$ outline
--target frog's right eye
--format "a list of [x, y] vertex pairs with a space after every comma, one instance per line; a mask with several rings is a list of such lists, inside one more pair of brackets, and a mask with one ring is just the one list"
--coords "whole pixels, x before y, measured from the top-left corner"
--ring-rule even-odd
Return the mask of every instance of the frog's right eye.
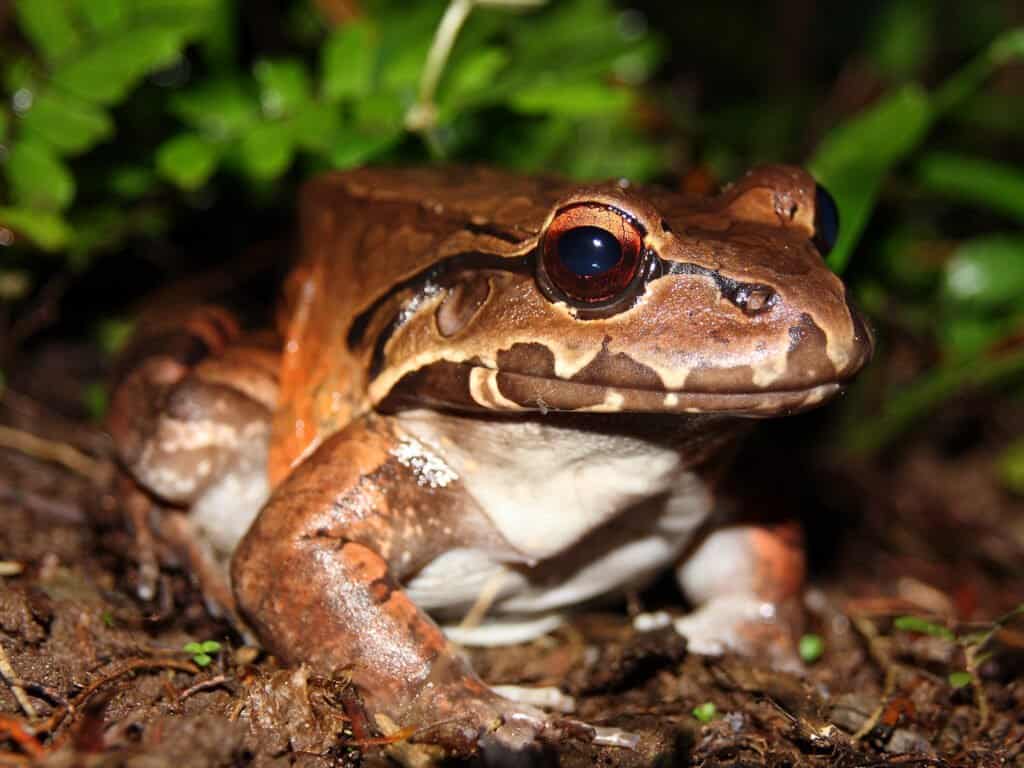
[[632, 284], [640, 265], [643, 251], [643, 234], [630, 216], [612, 207], [598, 204], [577, 204], [559, 211], [545, 233], [541, 248], [541, 269], [553, 287], [572, 303], [581, 306], [590, 306], [614, 301]]
[[817, 184], [815, 195], [815, 210], [814, 227], [815, 233], [813, 241], [821, 254], [826, 257], [835, 245], [839, 235], [839, 216], [838, 207], [834, 199], [824, 186]]

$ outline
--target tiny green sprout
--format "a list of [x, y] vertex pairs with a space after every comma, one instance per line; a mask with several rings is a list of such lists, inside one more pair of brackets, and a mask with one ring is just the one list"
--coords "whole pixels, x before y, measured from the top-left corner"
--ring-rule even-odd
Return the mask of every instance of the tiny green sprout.
[[98, 422], [103, 419], [107, 411], [109, 403], [105, 385], [99, 382], [92, 382], [83, 387], [81, 400], [93, 421]]
[[701, 722], [705, 724], [709, 723], [717, 715], [717, 708], [713, 702], [708, 701], [699, 705], [692, 710], [693, 716]]
[[809, 633], [801, 636], [798, 646], [798, 652], [802, 660], [808, 663], [812, 663], [818, 660], [824, 654], [825, 644], [823, 639], [820, 635]]
[[113, 614], [109, 611], [103, 611], [101, 615], [101, 619], [104, 625], [108, 628], [113, 629], [115, 626], [115, 620]]
[[955, 689], [963, 688], [971, 683], [972, 679], [970, 673], [965, 671], [958, 671], [949, 674], [948, 679], [949, 685]]
[[189, 642], [182, 649], [186, 652], [192, 654], [192, 661], [201, 667], [205, 667], [211, 663], [213, 657], [209, 654], [214, 654], [221, 650], [221, 645], [216, 641], [205, 641], [201, 642]]
[[931, 622], [916, 616], [906, 615], [895, 618], [893, 625], [895, 628], [903, 631], [914, 632], [942, 638], [951, 641], [955, 639], [955, 635], [947, 628], [939, 624]]

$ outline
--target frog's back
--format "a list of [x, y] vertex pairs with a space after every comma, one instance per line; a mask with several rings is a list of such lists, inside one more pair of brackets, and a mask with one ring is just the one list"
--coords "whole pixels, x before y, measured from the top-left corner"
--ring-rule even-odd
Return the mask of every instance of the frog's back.
[[279, 406], [275, 419], [270, 464], [271, 483], [276, 484], [303, 455], [368, 408], [367, 391], [375, 352], [386, 340], [394, 313], [377, 310], [400, 305], [411, 298], [410, 285], [426, 276], [434, 266], [465, 253], [513, 257], [533, 247], [553, 204], [570, 188], [564, 181], [541, 177], [521, 177], [486, 168], [365, 168], [319, 176], [304, 187], [301, 203], [302, 260], [289, 281], [289, 308], [282, 320], [284, 345]]

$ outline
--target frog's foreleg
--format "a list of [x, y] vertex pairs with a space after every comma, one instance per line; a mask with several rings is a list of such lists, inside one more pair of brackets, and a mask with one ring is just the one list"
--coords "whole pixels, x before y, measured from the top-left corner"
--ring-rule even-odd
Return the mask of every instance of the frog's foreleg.
[[774, 526], [747, 524], [713, 529], [677, 569], [677, 579], [688, 598], [699, 607], [694, 612], [676, 620], [675, 629], [688, 638], [690, 649], [698, 653], [717, 654], [728, 648], [749, 652], [766, 653], [774, 662], [787, 663], [794, 659], [793, 642], [798, 611], [797, 601], [804, 580], [805, 562], [799, 525], [788, 523]]
[[237, 549], [231, 569], [237, 603], [269, 650], [287, 662], [304, 662], [324, 674], [346, 673], [361, 690], [370, 713], [405, 726], [444, 726], [446, 743], [474, 744], [480, 734], [505, 724], [517, 728], [526, 723], [527, 738], [544, 726], [539, 711], [501, 699], [475, 676], [467, 659], [402, 589], [399, 583], [439, 554], [458, 546], [486, 546], [484, 527], [474, 530], [474, 515], [466, 510], [461, 484], [436, 456], [402, 438], [385, 418], [370, 415], [329, 438], [278, 487]]

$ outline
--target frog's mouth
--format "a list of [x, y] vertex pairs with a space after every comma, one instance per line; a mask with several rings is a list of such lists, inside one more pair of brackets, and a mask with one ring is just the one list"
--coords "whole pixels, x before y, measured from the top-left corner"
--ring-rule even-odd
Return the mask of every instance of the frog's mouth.
[[379, 406], [382, 410], [399, 409], [415, 404], [464, 410], [513, 413], [540, 412], [705, 414], [731, 415], [754, 418], [767, 418], [798, 413], [820, 406], [843, 391], [843, 382], [827, 381], [796, 389], [764, 389], [745, 392], [703, 392], [660, 390], [577, 382], [504, 371], [473, 364], [444, 362], [431, 365], [405, 376]]

